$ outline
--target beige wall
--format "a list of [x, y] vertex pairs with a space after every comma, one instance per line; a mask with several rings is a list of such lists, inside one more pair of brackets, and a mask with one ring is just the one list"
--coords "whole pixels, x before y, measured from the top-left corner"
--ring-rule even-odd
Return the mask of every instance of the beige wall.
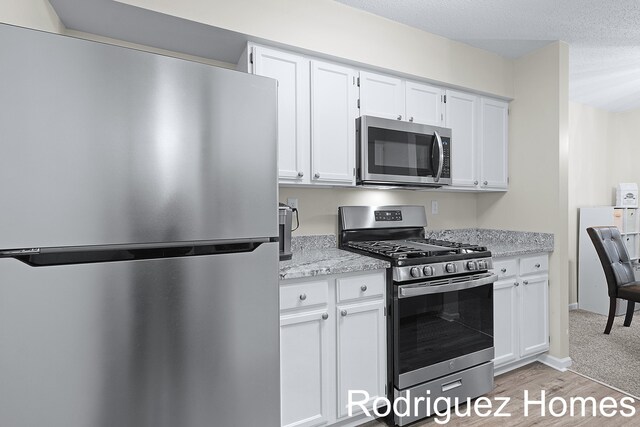
[[331, 0], [184, 0], [180, 1], [164, 0], [120, 0], [120, 2], [242, 33], [254, 37], [376, 66], [504, 97], [513, 97], [512, 62], [495, 54], [403, 25], [375, 15], [352, 8]]
[[612, 162], [611, 158], [615, 154], [612, 148], [616, 146], [617, 139], [612, 137], [611, 133], [614, 129], [613, 122], [615, 115], [607, 111], [571, 102], [569, 112], [570, 135], [569, 140], [570, 159], [569, 168], [569, 280], [569, 304], [578, 303], [577, 288], [578, 227], [579, 211], [581, 207], [599, 206], [612, 204], [613, 184], [611, 176]]
[[550, 258], [550, 317], [551, 355], [562, 358], [568, 355], [568, 184], [568, 45], [562, 42], [556, 42], [515, 61], [514, 78], [514, 88], [515, 100], [510, 104], [509, 154], [510, 188], [506, 194], [479, 194], [477, 204], [478, 226], [484, 228], [500, 228], [547, 232], [553, 233], [555, 237], [555, 249]]
[[50, 4], [47, 0], [2, 0], [0, 3], [0, 22], [25, 27], [37, 29], [45, 31], [59, 33], [64, 31], [64, 27]]
[[[344, 189], [329, 189], [280, 187], [280, 201], [286, 203], [287, 198], [297, 198], [299, 202], [300, 228], [293, 235], [328, 234], [337, 234], [337, 207], [344, 205], [369, 205], [412, 204], [425, 206], [427, 214], [428, 225], [430, 229], [469, 228], [476, 228], [476, 195], [471, 193], [447, 193], [435, 191], [383, 190], [346, 188]], [[435, 215], [431, 213], [431, 201], [438, 201], [439, 213]]]
[[611, 129], [613, 138], [608, 138], [611, 153], [609, 179], [611, 187], [615, 187], [619, 182], [634, 182], [640, 184], [640, 110], [626, 112], [613, 114]]

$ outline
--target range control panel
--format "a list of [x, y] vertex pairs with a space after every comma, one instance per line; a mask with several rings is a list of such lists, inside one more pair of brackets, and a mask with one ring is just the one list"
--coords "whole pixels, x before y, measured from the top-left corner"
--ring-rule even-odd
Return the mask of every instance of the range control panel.
[[399, 210], [375, 210], [374, 213], [375, 221], [402, 221], [402, 212]]

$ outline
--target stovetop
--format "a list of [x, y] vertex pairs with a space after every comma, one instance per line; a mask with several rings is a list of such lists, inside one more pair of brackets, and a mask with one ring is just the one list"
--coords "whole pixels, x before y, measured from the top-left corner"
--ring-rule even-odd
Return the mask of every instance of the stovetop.
[[347, 243], [347, 247], [389, 258], [395, 260], [417, 258], [427, 258], [451, 255], [473, 254], [486, 251], [486, 247], [465, 243], [461, 243], [435, 239], [425, 239], [415, 238], [417, 239], [394, 240], [351, 241]]

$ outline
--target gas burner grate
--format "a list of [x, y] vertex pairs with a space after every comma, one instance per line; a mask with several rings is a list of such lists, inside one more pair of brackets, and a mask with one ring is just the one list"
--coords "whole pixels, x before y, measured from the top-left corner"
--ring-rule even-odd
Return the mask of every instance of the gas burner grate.
[[382, 240], [372, 241], [354, 241], [348, 242], [347, 246], [354, 249], [395, 259], [424, 258], [471, 253], [486, 250], [486, 248], [474, 245], [434, 239], [410, 239], [406, 240], [392, 240], [386, 241]]

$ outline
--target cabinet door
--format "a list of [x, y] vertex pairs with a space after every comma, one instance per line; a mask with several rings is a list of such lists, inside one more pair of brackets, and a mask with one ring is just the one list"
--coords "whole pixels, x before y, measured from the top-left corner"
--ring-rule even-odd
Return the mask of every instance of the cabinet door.
[[357, 88], [355, 84], [355, 71], [349, 68], [318, 61], [311, 62], [311, 182], [338, 184], [355, 185], [354, 169], [355, 165], [355, 121], [358, 115], [357, 104]]
[[328, 403], [329, 384], [331, 380], [328, 363], [331, 356], [328, 347], [329, 328], [326, 321], [323, 317], [324, 311], [314, 311], [280, 317], [281, 408], [282, 426], [311, 427], [325, 424], [328, 420]]
[[273, 78], [278, 81], [278, 149], [279, 177], [281, 182], [309, 182], [309, 155], [308, 151], [310, 135], [309, 112], [309, 62], [305, 58], [279, 51], [258, 46], [254, 46], [254, 74]]
[[[372, 407], [372, 403], [375, 398], [385, 396], [386, 366], [386, 335], [383, 299], [364, 303], [349, 305], [342, 305], [337, 307], [338, 324], [337, 331], [337, 391], [338, 419], [348, 415], [348, 390], [362, 390], [368, 392], [370, 399], [368, 407]], [[354, 394], [354, 400], [361, 400], [362, 395]], [[353, 414], [361, 412], [354, 409]]]
[[393, 119], [405, 120], [405, 95], [404, 84], [402, 80], [394, 77], [361, 71], [360, 74], [360, 115], [367, 115]]
[[443, 126], [442, 98], [444, 93], [443, 89], [433, 86], [407, 81], [406, 84], [406, 115], [408, 121], [437, 126]]
[[480, 180], [481, 188], [492, 189], [507, 189], [508, 185], [508, 158], [507, 154], [508, 132], [508, 103], [492, 99], [482, 98], [481, 105], [480, 157], [481, 161], [480, 166]]
[[524, 276], [520, 278], [520, 327], [520, 356], [523, 357], [542, 352], [548, 350], [549, 346], [548, 300], [548, 279], [546, 275], [544, 276]]
[[518, 300], [517, 295], [518, 283], [516, 277], [499, 281], [494, 284], [494, 342], [495, 352], [494, 363], [495, 367], [514, 361], [518, 358], [517, 333], [517, 326], [518, 322], [517, 313], [517, 308]]
[[446, 127], [452, 128], [452, 144], [451, 163], [452, 185], [463, 187], [476, 187], [479, 183], [477, 143], [477, 112], [478, 98], [471, 94], [450, 90], [446, 90], [445, 117]]

